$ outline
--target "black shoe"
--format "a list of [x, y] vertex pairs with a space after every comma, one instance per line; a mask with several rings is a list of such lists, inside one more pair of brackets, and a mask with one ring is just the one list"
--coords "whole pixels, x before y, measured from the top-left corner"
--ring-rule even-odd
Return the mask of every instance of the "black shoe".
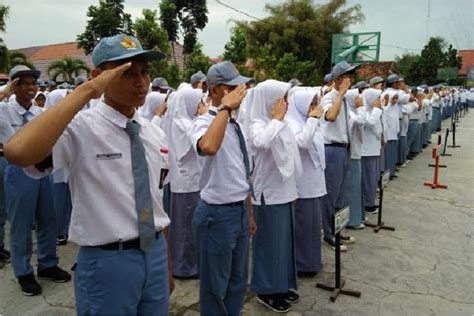
[[298, 277], [303, 277], [303, 278], [307, 277], [305, 278], [313, 277], [317, 276], [317, 272], [300, 271], [297, 272]]
[[68, 240], [68, 236], [66, 235], [61, 235], [57, 237], [56, 244], [59, 245], [66, 245]]
[[28, 274], [30, 275], [26, 275], [20, 276], [18, 277], [18, 281], [21, 287], [22, 291], [25, 296], [33, 296], [38, 295], [42, 292], [42, 288], [41, 287], [36, 280], [33, 274]]
[[9, 251], [2, 247], [1, 249], [0, 247], [0, 261], [6, 262], [10, 262], [10, 253]]
[[275, 312], [280, 313], [285, 313], [291, 310], [292, 309], [292, 305], [282, 298], [282, 296], [278, 294], [273, 294], [269, 295], [257, 295], [256, 300], [261, 304], [265, 306]]
[[389, 176], [391, 177], [388, 179], [393, 180], [399, 177], [395, 175], [391, 175], [393, 176]]
[[395, 171], [396, 172], [400, 172], [400, 169], [396, 168]]
[[[331, 248], [333, 250], [337, 249], [336, 248], [336, 243], [334, 239], [324, 238], [323, 241], [324, 239], [325, 244]], [[342, 252], [346, 252], [348, 247], [341, 242], [340, 245], [340, 251]]]
[[379, 211], [378, 207], [374, 206], [370, 207], [365, 207], [365, 212], [371, 214], [377, 214]]
[[43, 269], [38, 269], [38, 278], [40, 279], [44, 279], [53, 281], [59, 283], [63, 283], [67, 282], [71, 280], [71, 275], [57, 266], [52, 267]]
[[282, 298], [288, 303], [291, 304], [295, 304], [299, 302], [300, 298], [299, 294], [291, 290], [287, 290], [289, 291], [286, 293], [281, 294]]

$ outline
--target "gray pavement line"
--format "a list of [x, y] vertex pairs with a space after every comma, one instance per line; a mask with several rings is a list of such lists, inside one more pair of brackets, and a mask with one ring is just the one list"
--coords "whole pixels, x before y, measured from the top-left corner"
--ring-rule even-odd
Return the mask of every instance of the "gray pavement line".
[[446, 297], [444, 296], [431, 293], [424, 293], [413, 291], [392, 291], [371, 283], [358, 280], [347, 277], [344, 278], [353, 282], [359, 283], [365, 285], [374, 287], [379, 289], [389, 294], [385, 295], [382, 299], [384, 299], [393, 294], [407, 294], [425, 296], [431, 296], [435, 297], [455, 303], [462, 304], [470, 305], [474, 305], [474, 302], [460, 301]]
[[44, 299], [43, 300], [48, 306], [56, 308], [63, 308], [68, 309], [75, 310], [75, 308], [74, 306], [64, 305], [60, 303], [58, 304], [51, 303], [47, 300], [45, 295], [43, 294], [40, 296]]

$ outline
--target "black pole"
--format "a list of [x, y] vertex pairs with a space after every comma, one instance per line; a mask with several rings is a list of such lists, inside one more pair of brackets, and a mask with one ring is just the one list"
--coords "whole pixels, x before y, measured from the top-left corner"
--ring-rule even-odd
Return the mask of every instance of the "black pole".
[[451, 154], [447, 154], [446, 151], [447, 145], [449, 134], [449, 128], [447, 128], [446, 131], [445, 136], [445, 140], [443, 146], [443, 151], [441, 155], [442, 156], [452, 156]]
[[341, 286], [341, 261], [340, 242], [340, 232], [337, 232], [335, 236], [336, 249], [335, 250], [335, 274], [336, 272], [335, 279], [335, 288], [340, 290]]

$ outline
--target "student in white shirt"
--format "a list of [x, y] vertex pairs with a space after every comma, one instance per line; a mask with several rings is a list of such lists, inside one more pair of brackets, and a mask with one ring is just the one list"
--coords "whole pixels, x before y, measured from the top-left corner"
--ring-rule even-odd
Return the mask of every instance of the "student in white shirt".
[[256, 235], [253, 239], [253, 263], [251, 287], [252, 291], [256, 293], [258, 302], [275, 311], [282, 312], [289, 311], [292, 307], [291, 303], [297, 301], [299, 296], [289, 289], [297, 289], [297, 281], [294, 251], [294, 202], [298, 197], [296, 185], [296, 180], [303, 172], [298, 148], [294, 135], [284, 120], [287, 109], [287, 95], [290, 89], [290, 84], [274, 80], [267, 80], [257, 85], [253, 91], [254, 95], [252, 104], [249, 110], [249, 142], [255, 164], [253, 173], [254, 195], [252, 202], [254, 206], [256, 222], [258, 229]]
[[245, 84], [252, 79], [240, 75], [235, 66], [229, 60], [210, 66], [207, 75], [207, 82], [212, 102], [208, 114], [202, 115], [195, 119], [189, 131], [189, 136], [196, 151], [202, 158], [202, 169], [200, 181], [200, 201], [194, 213], [192, 222], [197, 244], [200, 285], [200, 310], [202, 315], [239, 315], [244, 303], [247, 285], [249, 233], [254, 235], [256, 227], [251, 209], [247, 209], [250, 188], [250, 166], [247, 148], [241, 126], [232, 117], [232, 112], [238, 109], [245, 95]]
[[[65, 168], [69, 169], [73, 210], [69, 238], [80, 246], [75, 269], [75, 287], [76, 307], [78, 315], [104, 314], [147, 314], [166, 315], [168, 310], [169, 285], [173, 285], [172, 278], [168, 278], [168, 261], [166, 240], [161, 232], [170, 222], [163, 209], [159, 193], [160, 170], [167, 164], [159, 151], [167, 145], [163, 131], [140, 117], [135, 109], [144, 102], [150, 80], [147, 61], [164, 58], [163, 53], [143, 50], [138, 40], [131, 36], [122, 34], [102, 38], [92, 53], [94, 68], [92, 72], [93, 79], [81, 85], [54, 107], [45, 112], [22, 129], [5, 147], [6, 157], [14, 163], [26, 167], [41, 161], [51, 153], [54, 169]], [[104, 101], [91, 110], [80, 111], [90, 99], [98, 97], [104, 93]]]
[[[327, 194], [324, 199], [324, 209], [322, 218], [324, 234], [324, 242], [335, 250], [334, 219], [335, 210], [343, 204], [343, 194], [344, 182], [349, 168], [350, 158], [350, 135], [348, 106], [345, 100], [345, 96], [352, 83], [354, 77], [356, 66], [351, 65], [343, 61], [334, 66], [331, 72], [334, 83], [332, 90], [325, 94], [321, 102], [324, 112], [322, 123], [322, 127], [325, 146], [325, 156], [326, 164], [325, 175]], [[348, 250], [346, 246], [342, 244], [341, 249], [343, 251]]]
[[[361, 150], [361, 170], [362, 184], [363, 206], [366, 212], [371, 213], [376, 212], [375, 199], [378, 182], [380, 178], [380, 157], [382, 150], [382, 136], [383, 132], [381, 118], [382, 114], [381, 105], [381, 99], [383, 78], [382, 81], [378, 80], [371, 80], [372, 88], [367, 89], [362, 93], [362, 97], [367, 118], [363, 129], [362, 138], [363, 140]], [[365, 220], [365, 213], [363, 215]]]
[[192, 220], [194, 211], [199, 201], [199, 183], [201, 171], [198, 156], [188, 135], [193, 119], [198, 115], [198, 108], [202, 100], [203, 94], [201, 89], [194, 89], [190, 87], [186, 87], [177, 91], [169, 104], [168, 112], [171, 117], [171, 122], [169, 130], [165, 132], [169, 142], [169, 152], [168, 156], [170, 168], [170, 188], [171, 192], [170, 205], [170, 238], [173, 261], [173, 274], [175, 278], [197, 278], [198, 273], [196, 244], [192, 231]]
[[[17, 278], [24, 295], [31, 296], [40, 294], [42, 289], [35, 278], [33, 268], [30, 263], [32, 254], [32, 226], [35, 224], [38, 242], [38, 269], [37, 274], [39, 278], [46, 278], [58, 282], [67, 282], [72, 278], [68, 273], [57, 266], [59, 261], [56, 251], [56, 221], [51, 192], [51, 184], [49, 178], [33, 179], [27, 176], [21, 167], [14, 165], [11, 161], [5, 170], [5, 187], [6, 209], [11, 227], [10, 231], [11, 255], [11, 260], [15, 277]], [[33, 101], [37, 91], [36, 81], [40, 75], [39, 71], [31, 69], [23, 65], [17, 65], [10, 71], [10, 81], [19, 78], [17, 84], [13, 87], [15, 94], [9, 103], [0, 107], [0, 116], [17, 132], [30, 122], [34, 120], [43, 112], [42, 108], [36, 106]]]
[[323, 197], [327, 194], [326, 189], [324, 175], [325, 164], [324, 147], [324, 142], [320, 128], [320, 118], [322, 114], [322, 109], [319, 105], [320, 96], [318, 91], [312, 87], [305, 90], [297, 90], [289, 99], [288, 111], [285, 120], [295, 136], [302, 162], [303, 175], [297, 178], [297, 188], [298, 196], [295, 207], [295, 246], [296, 268], [299, 276], [314, 276], [322, 270], [321, 259], [321, 217], [323, 206]]

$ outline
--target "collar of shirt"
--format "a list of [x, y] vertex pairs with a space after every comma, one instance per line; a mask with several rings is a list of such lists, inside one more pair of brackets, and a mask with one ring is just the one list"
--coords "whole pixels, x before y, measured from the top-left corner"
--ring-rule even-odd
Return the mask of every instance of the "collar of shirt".
[[[17, 112], [21, 115], [23, 115], [27, 110], [17, 102], [16, 98], [12, 100], [11, 103]], [[41, 108], [36, 106], [33, 103], [28, 110], [31, 114], [35, 116], [39, 115], [42, 111], [42, 109]]]
[[210, 105], [208, 110], [211, 111], [213, 111], [217, 113], [218, 112], [218, 108], [212, 105]]
[[[129, 118], [128, 118], [110, 106], [105, 103], [101, 101], [95, 108], [99, 113], [103, 117], [121, 128], [126, 128], [126, 125], [129, 120]], [[141, 127], [144, 127], [143, 120], [140, 116], [136, 110], [135, 111], [132, 119], [141, 125]]]

